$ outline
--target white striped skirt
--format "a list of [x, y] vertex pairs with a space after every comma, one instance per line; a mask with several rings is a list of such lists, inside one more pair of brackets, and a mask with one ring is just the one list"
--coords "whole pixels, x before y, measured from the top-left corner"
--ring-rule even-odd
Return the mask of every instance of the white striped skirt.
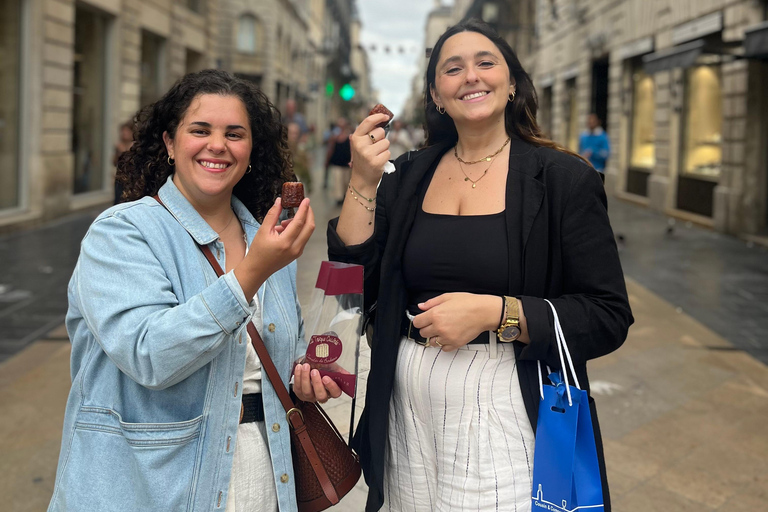
[[497, 358], [492, 358], [487, 344], [471, 344], [453, 352], [443, 352], [437, 348], [421, 346], [404, 337], [400, 343], [394, 388], [390, 404], [389, 437], [384, 484], [384, 510], [396, 512], [457, 511], [530, 511], [534, 436], [524, 405], [516, 371], [516, 360], [512, 344], [497, 344]]

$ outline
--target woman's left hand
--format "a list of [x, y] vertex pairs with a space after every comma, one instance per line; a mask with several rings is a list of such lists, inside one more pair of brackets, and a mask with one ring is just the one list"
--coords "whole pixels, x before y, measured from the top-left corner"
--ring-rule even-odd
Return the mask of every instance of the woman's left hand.
[[340, 388], [329, 376], [321, 377], [318, 370], [310, 368], [309, 364], [305, 363], [303, 364], [297, 364], [294, 369], [294, 383], [293, 390], [295, 395], [301, 400], [307, 402], [314, 402], [325, 403], [331, 398], [338, 398], [343, 393]]
[[431, 338], [430, 346], [439, 346], [445, 351], [455, 350], [465, 345], [484, 331], [495, 330], [498, 326], [502, 311], [502, 299], [497, 296], [476, 294], [459, 292], [443, 294], [418, 305], [420, 309], [425, 312], [414, 317], [413, 324], [424, 338]]

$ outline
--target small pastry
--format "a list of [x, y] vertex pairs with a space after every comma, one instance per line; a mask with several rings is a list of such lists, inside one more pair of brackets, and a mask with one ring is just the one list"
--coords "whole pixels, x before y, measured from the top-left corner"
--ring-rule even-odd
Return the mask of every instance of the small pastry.
[[377, 124], [376, 127], [384, 128], [392, 119], [394, 115], [389, 109], [382, 104], [378, 104], [373, 107], [369, 113], [369, 115], [380, 114], [386, 114], [388, 117], [387, 121]]
[[282, 187], [282, 191], [281, 200], [283, 209], [289, 209], [299, 206], [304, 198], [304, 188], [302, 182], [285, 182]]

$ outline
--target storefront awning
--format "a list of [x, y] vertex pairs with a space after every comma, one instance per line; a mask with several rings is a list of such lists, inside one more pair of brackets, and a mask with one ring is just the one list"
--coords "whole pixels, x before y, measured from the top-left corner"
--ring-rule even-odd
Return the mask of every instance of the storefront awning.
[[752, 58], [768, 58], [768, 21], [755, 27], [748, 29], [745, 33], [744, 47], [745, 49], [745, 57]]
[[643, 63], [646, 73], [651, 74], [676, 68], [685, 68], [693, 66], [696, 60], [705, 50], [707, 45], [704, 40], [697, 40], [695, 41], [652, 53], [643, 57]]

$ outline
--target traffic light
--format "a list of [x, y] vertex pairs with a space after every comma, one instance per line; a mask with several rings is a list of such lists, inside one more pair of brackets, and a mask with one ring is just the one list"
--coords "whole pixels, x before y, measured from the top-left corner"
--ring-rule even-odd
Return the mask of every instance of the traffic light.
[[339, 93], [340, 97], [345, 101], [350, 101], [354, 97], [356, 92], [354, 88], [348, 83], [346, 83], [340, 88]]

